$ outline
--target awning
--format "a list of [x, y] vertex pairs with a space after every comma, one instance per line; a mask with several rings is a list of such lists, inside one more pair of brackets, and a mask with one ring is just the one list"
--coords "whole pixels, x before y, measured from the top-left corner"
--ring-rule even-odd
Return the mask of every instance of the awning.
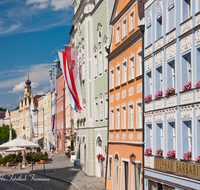
[[35, 137], [37, 138], [33, 138], [32, 141], [32, 142], [37, 143], [39, 143], [37, 142], [45, 137]]
[[66, 136], [65, 138], [61, 139], [61, 142], [65, 140], [66, 140]]

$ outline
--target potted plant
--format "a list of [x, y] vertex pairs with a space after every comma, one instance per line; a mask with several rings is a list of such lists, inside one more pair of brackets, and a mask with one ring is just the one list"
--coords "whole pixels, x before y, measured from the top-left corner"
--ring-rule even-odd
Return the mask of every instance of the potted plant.
[[74, 119], [71, 119], [70, 122], [72, 126], [74, 122]]
[[186, 161], [191, 161], [192, 160], [191, 155], [192, 157], [192, 152], [190, 150], [189, 152], [185, 152], [183, 156], [183, 160]]
[[167, 158], [175, 159], [175, 150], [169, 150], [167, 153]]
[[144, 155], [149, 156], [153, 155], [152, 154], [152, 148], [147, 148], [146, 150], [145, 148], [145, 152]]
[[144, 102], [147, 103], [151, 101], [152, 101], [152, 95], [150, 94], [145, 97], [144, 98]]
[[158, 149], [156, 152], [156, 156], [159, 157], [163, 157], [163, 150], [162, 149]]
[[81, 120], [83, 120], [83, 123], [85, 123], [86, 119], [85, 117]]
[[46, 154], [42, 154], [42, 153], [38, 155], [38, 159], [39, 159], [41, 164], [44, 164], [46, 159]]
[[77, 121], [77, 124], [79, 128], [80, 119], [80, 117]]
[[195, 84], [195, 88], [200, 88], [200, 80]]
[[189, 82], [184, 85], [183, 84], [182, 90], [185, 91], [192, 89], [191, 88], [191, 81], [189, 81]]
[[200, 155], [198, 155], [196, 159], [196, 162], [199, 163], [200, 163]]
[[37, 153], [40, 153], [41, 149], [42, 148], [38, 147], [36, 149]]
[[3, 159], [4, 158], [0, 158], [0, 167], [2, 165]]
[[163, 93], [161, 89], [160, 91], [158, 91], [155, 95], [155, 99], [163, 98], [162, 97]]
[[83, 79], [82, 81], [83, 87], [85, 83], [85, 79]]
[[2, 163], [5, 167], [7, 162], [6, 158], [3, 158]]
[[165, 96], [169, 96], [170, 95], [175, 94], [175, 88], [170, 87], [170, 88], [167, 89], [165, 93]]
[[97, 156], [96, 154], [96, 156], [99, 162], [100, 160], [100, 159], [103, 155], [99, 153]]

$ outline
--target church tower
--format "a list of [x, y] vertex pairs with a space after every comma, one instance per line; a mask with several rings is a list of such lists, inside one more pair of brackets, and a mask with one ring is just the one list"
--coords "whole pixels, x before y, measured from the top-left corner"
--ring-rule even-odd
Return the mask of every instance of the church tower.
[[28, 80], [24, 83], [26, 84], [24, 94], [24, 98], [32, 96], [31, 95], [31, 88], [30, 84], [31, 86], [31, 81], [29, 79], [29, 74], [28, 76]]

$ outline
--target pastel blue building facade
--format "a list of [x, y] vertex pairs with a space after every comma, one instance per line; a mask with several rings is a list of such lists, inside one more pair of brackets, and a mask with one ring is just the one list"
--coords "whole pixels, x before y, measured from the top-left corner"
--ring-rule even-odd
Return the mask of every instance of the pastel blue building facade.
[[[200, 89], [196, 88], [196, 84], [200, 79], [200, 0], [143, 0], [145, 8], [144, 60], [144, 92], [144, 96], [152, 95], [152, 101], [144, 103], [144, 121], [145, 143], [145, 148], [152, 148], [152, 156], [145, 156], [144, 187], [145, 190], [164, 189], [200, 189], [200, 169], [195, 161], [200, 152]], [[174, 164], [183, 168], [179, 170], [172, 167], [167, 169], [156, 164], [159, 163], [173, 163], [167, 158], [167, 154], [171, 149], [176, 151]], [[192, 151], [191, 161], [187, 162], [187, 167], [193, 167], [190, 173], [185, 170], [185, 162], [183, 158], [184, 153]], [[162, 149], [163, 153], [163, 157], [158, 159], [155, 157], [157, 149]], [[175, 94], [165, 95], [167, 88], [175, 88]], [[187, 84], [191, 81], [191, 89], [183, 90], [183, 86]], [[162, 91], [162, 97], [155, 100], [155, 96], [158, 91]], [[165, 160], [160, 162], [159, 159]]]

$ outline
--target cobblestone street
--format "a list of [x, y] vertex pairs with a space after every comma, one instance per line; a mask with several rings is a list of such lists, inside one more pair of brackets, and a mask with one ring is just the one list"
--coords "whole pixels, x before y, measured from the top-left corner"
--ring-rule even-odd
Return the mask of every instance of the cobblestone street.
[[104, 189], [105, 183], [104, 185], [104, 180], [103, 178], [91, 177], [86, 175], [82, 170], [74, 169], [73, 165], [68, 157], [66, 157], [64, 153], [58, 153], [48, 159], [53, 161], [48, 161], [45, 165], [45, 174], [44, 171], [44, 165], [40, 164], [36, 165], [33, 166], [33, 172], [31, 166], [23, 169], [21, 170], [15, 169], [8, 167], [0, 167], [0, 172], [5, 174], [12, 173], [12, 174], [17, 173], [29, 173], [29, 172], [37, 174], [44, 175], [50, 178], [53, 178], [70, 183], [78, 189], [83, 190], [100, 190]]

